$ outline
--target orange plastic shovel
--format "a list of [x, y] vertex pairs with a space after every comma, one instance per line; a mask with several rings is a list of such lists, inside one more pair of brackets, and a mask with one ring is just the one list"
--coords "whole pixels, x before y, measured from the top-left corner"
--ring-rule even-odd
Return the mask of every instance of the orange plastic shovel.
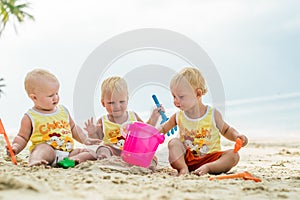
[[241, 149], [243, 142], [240, 138], [237, 138], [236, 141], [234, 148], [234, 153], [236, 153]]
[[261, 182], [261, 179], [255, 177], [250, 174], [249, 172], [245, 171], [245, 172], [234, 174], [225, 175], [221, 175], [209, 178], [209, 180], [219, 179], [218, 180], [224, 179], [228, 179], [243, 178], [245, 180], [252, 180], [256, 182]]
[[8, 138], [3, 125], [1, 119], [0, 120], [0, 134], [3, 134], [7, 145], [7, 147], [10, 153], [11, 158], [13, 163], [17, 165], [17, 161], [16, 159], [13, 151]]

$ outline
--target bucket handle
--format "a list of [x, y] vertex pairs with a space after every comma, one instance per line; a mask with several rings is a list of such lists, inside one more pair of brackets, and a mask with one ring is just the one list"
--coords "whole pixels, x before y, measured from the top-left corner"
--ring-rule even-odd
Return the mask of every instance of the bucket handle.
[[[122, 136], [126, 139], [128, 134], [129, 133], [125, 133], [127, 132], [125, 131], [129, 129], [129, 125], [130, 126], [136, 121], [130, 121], [128, 122], [124, 122], [120, 127], [120, 132]], [[157, 131], [158, 132], [154, 135], [157, 139], [160, 144], [162, 144], [163, 143], [165, 139], [165, 135], [160, 133]]]
[[120, 132], [123, 137], [126, 138], [128, 133], [126, 133], [126, 132], [128, 128], [127, 127], [131, 125], [131, 124], [135, 122], [131, 121], [126, 121], [128, 122], [124, 122], [120, 127]]
[[163, 143], [165, 139], [165, 135], [160, 133], [157, 133], [155, 136], [160, 144], [162, 144]]

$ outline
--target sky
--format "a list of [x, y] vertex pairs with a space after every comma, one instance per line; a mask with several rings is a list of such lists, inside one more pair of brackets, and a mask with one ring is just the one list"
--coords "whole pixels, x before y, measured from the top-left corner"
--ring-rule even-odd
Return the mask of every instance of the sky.
[[[23, 81], [27, 72], [35, 68], [44, 68], [49, 70], [57, 76], [61, 84], [60, 94], [62, 103], [73, 113], [73, 96], [75, 84], [79, 73], [83, 65], [91, 53], [102, 44], [113, 37], [128, 31], [145, 28], [167, 29], [184, 35], [200, 45], [213, 62], [222, 80], [227, 104], [256, 101], [300, 95], [300, 61], [299, 57], [300, 47], [300, 2], [296, 0], [275, 0], [269, 1], [247, 0], [243, 1], [215, 0], [206, 1], [194, 0], [181, 1], [173, 0], [113, 0], [109, 1], [91, 0], [82, 1], [76, 0], [61, 1], [57, 0], [32, 0], [29, 12], [35, 17], [35, 21], [27, 21], [21, 24], [15, 23], [17, 34], [12, 23], [9, 24], [0, 39], [0, 77], [4, 77], [6, 86], [0, 100], [0, 116], [3, 122], [10, 131], [18, 129], [20, 121], [23, 115], [32, 105], [24, 90]], [[148, 52], [147, 55], [132, 54], [119, 60], [108, 70], [106, 75], [123, 75], [128, 70], [127, 66], [134, 66], [152, 64], [164, 64], [172, 67], [177, 71], [186, 64], [182, 60], [160, 52]], [[136, 93], [130, 105], [131, 108], [140, 110], [144, 104], [147, 108], [153, 103], [150, 98], [145, 103], [143, 97], [146, 92], [151, 93], [145, 86], [144, 90]], [[162, 91], [160, 97], [163, 101], [166, 109], [173, 109], [171, 96], [166, 88], [155, 88]], [[95, 100], [94, 104], [96, 115], [103, 115], [104, 111], [99, 104], [99, 92], [95, 90]]]

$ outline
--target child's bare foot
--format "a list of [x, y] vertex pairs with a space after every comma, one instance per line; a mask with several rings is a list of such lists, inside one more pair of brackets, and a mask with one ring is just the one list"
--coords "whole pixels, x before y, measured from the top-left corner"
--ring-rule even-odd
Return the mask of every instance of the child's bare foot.
[[105, 154], [99, 154], [98, 156], [97, 154], [97, 159], [100, 160], [110, 157], [112, 156]]
[[96, 151], [98, 161], [99, 160], [113, 156], [112, 155], [112, 153], [110, 149], [106, 147], [99, 147]]
[[149, 169], [153, 172], [154, 172], [158, 164], [157, 158], [158, 157], [154, 156], [149, 167], [147, 168]]
[[187, 174], [189, 172], [188, 168], [183, 168], [179, 170], [178, 171], [178, 175], [176, 176], [179, 176]]
[[48, 161], [44, 160], [36, 160], [34, 161], [30, 161], [28, 165], [29, 167], [36, 166], [41, 166], [42, 165], [47, 166], [48, 165]]
[[195, 170], [193, 173], [199, 176], [205, 175], [205, 174], [209, 173], [209, 167], [206, 165], [202, 165], [202, 166]]

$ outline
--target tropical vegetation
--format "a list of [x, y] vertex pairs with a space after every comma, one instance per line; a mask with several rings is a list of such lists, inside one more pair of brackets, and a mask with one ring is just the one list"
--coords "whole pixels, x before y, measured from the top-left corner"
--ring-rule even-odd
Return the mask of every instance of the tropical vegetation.
[[[16, 20], [20, 23], [24, 22], [24, 20], [28, 18], [34, 21], [34, 17], [26, 11], [26, 10], [30, 8], [30, 4], [27, 2], [20, 0], [0, 0], [0, 38], [8, 22], [12, 22], [16, 32], [15, 20]], [[3, 88], [7, 85], [3, 84], [4, 78], [0, 78], [0, 98], [2, 93], [3, 95]]]
[[34, 17], [26, 11], [30, 8], [30, 3], [20, 0], [0, 0], [0, 37], [6, 27], [7, 23], [11, 21], [16, 31], [15, 20], [16, 20], [20, 23], [24, 22], [24, 20], [28, 18], [32, 20], [34, 20]]

